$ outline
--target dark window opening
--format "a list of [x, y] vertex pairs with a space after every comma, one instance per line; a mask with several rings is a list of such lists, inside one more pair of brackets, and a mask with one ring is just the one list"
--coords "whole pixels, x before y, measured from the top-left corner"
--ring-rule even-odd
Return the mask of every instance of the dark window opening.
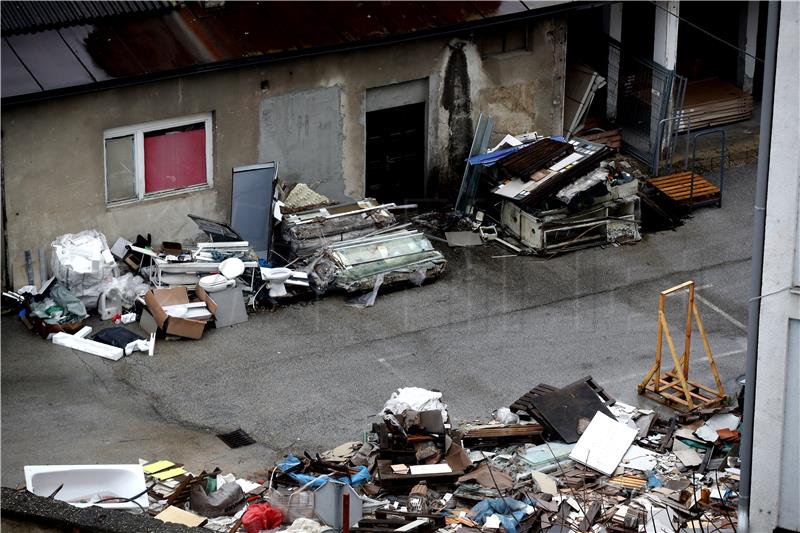
[[373, 197], [382, 202], [406, 203], [424, 199], [425, 193], [425, 103], [418, 103], [366, 113], [366, 197]]

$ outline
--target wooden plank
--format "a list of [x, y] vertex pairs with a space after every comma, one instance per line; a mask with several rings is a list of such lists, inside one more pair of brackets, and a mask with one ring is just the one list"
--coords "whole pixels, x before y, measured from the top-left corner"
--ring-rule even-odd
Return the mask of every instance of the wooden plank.
[[695, 186], [704, 185], [708, 185], [713, 187], [717, 187], [712, 182], [698, 174], [696, 174], [693, 181], [690, 175], [663, 181], [649, 182], [654, 186], [658, 188], [667, 188], [679, 186], [684, 186], [689, 187], [694, 180]]
[[679, 195], [683, 193], [687, 194], [687, 195], [691, 193], [712, 194], [720, 192], [718, 187], [708, 184], [704, 184], [696, 184], [692, 187], [690, 184], [682, 185], [675, 185], [667, 187], [658, 187], [658, 189], [668, 195], [677, 194]]
[[[710, 399], [710, 397], [706, 395], [701, 394], [690, 388], [689, 393], [690, 397], [703, 401]], [[679, 392], [682, 392], [681, 384], [677, 381], [673, 382], [670, 382], [670, 384], [664, 386], [663, 389], [668, 390], [673, 389]], [[692, 382], [687, 380], [687, 383], [690, 387], [696, 385]]]
[[692, 194], [690, 191], [671, 193], [666, 194], [674, 200], [679, 201], [687, 201], [691, 199], [711, 198], [719, 196], [719, 191], [698, 191], [694, 190]]
[[686, 194], [675, 196], [671, 196], [672, 199], [678, 201], [682, 202], [686, 202], [691, 199], [694, 200], [709, 200], [719, 196], [718, 193], [701, 194], [697, 194], [691, 195], [687, 192]]
[[717, 388], [716, 394], [721, 397], [725, 396], [724, 386], [721, 381], [716, 364], [711, 351], [706, 335], [705, 330], [699, 315], [696, 305], [693, 305], [692, 311], [702, 339], [707, 358], [713, 374]]
[[[684, 181], [678, 181], [661, 184], [656, 184], [655, 187], [661, 190], [678, 190], [682, 188], [688, 189], [693, 186], [691, 178]], [[717, 186], [705, 179], [696, 177], [694, 181], [694, 188], [710, 188], [717, 189]]]

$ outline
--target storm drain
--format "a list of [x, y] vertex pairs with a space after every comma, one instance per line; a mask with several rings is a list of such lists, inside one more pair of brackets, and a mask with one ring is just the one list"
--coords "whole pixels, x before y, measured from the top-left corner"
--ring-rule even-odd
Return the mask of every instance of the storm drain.
[[254, 439], [241, 429], [238, 429], [232, 432], [224, 434], [218, 434], [217, 437], [221, 439], [225, 444], [231, 448], [238, 448], [256, 443]]

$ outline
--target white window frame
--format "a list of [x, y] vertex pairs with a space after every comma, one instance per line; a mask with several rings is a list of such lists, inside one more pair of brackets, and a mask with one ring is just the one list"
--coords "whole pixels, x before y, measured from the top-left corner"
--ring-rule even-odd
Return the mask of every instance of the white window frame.
[[[157, 198], [213, 188], [213, 126], [211, 113], [204, 113], [195, 115], [138, 124], [105, 130], [103, 134], [103, 152], [104, 182], [106, 205], [111, 206], [117, 206]], [[205, 132], [206, 176], [206, 183], [193, 186], [150, 193], [145, 192], [145, 173], [144, 135], [152, 131], [167, 129], [199, 123], [204, 123]], [[106, 149], [107, 140], [131, 135], [134, 137], [134, 157], [136, 197], [122, 200], [108, 200], [108, 165]]]

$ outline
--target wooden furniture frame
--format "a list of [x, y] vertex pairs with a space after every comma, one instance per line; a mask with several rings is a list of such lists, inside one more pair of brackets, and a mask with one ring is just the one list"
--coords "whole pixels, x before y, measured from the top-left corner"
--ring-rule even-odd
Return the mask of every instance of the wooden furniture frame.
[[[655, 362], [642, 382], [637, 388], [640, 395], [646, 395], [660, 402], [682, 410], [691, 411], [697, 409], [715, 407], [725, 398], [725, 393], [695, 301], [695, 281], [688, 281], [674, 287], [660, 292], [659, 301], [657, 341]], [[687, 315], [685, 320], [684, 349], [683, 353], [679, 358], [667, 322], [665, 312], [666, 295], [688, 289]], [[716, 390], [689, 380], [689, 368], [691, 348], [692, 317], [698, 329], [716, 385]], [[661, 374], [662, 346], [665, 337], [675, 368]]]

